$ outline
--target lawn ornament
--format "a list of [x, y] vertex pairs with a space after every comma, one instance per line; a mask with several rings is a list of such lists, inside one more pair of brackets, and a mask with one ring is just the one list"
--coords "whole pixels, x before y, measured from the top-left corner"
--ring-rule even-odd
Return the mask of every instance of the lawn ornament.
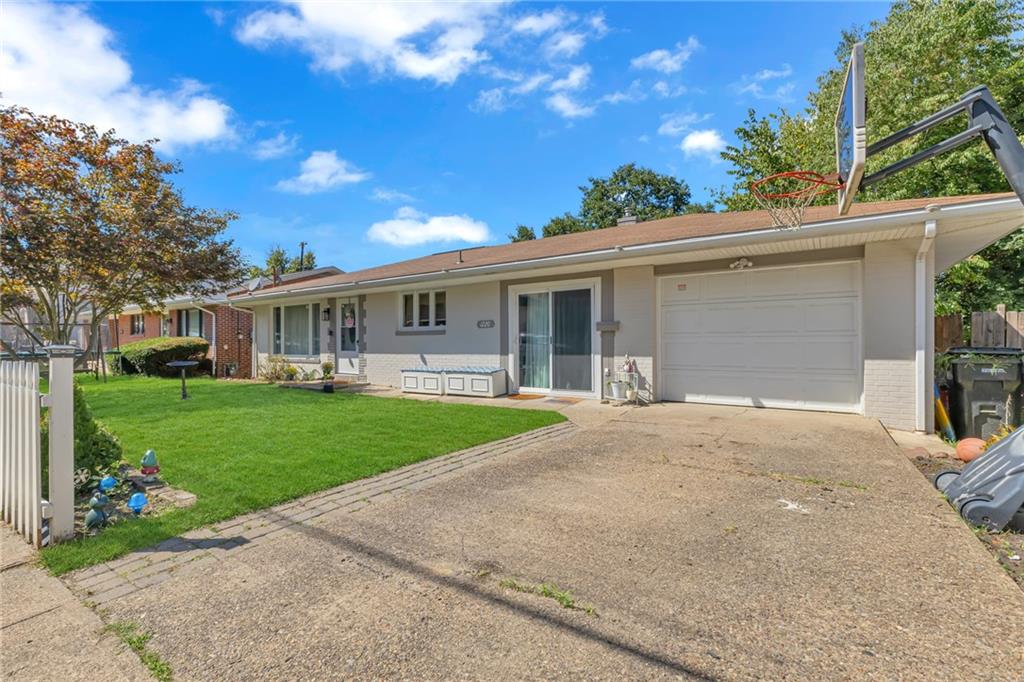
[[144, 477], [144, 482], [151, 483], [155, 481], [155, 476], [160, 470], [155, 452], [150, 448], [143, 456], [140, 465], [140, 470]]
[[148, 500], [144, 494], [140, 492], [136, 492], [128, 499], [127, 506], [137, 517], [148, 504]]
[[90, 498], [88, 503], [90, 510], [86, 515], [85, 520], [85, 524], [88, 529], [94, 529], [103, 527], [106, 523], [108, 516], [104, 508], [109, 502], [109, 498], [99, 490]]
[[117, 485], [117, 481], [112, 475], [107, 475], [102, 478], [99, 483], [99, 489], [104, 492], [111, 490]]
[[992, 531], [998, 531], [1011, 524], [1016, 527], [1024, 523], [1024, 427], [1019, 427], [1011, 434], [990, 447], [960, 471], [953, 470], [940, 472], [934, 479], [934, 484], [946, 497], [963, 518], [972, 524], [983, 526]]

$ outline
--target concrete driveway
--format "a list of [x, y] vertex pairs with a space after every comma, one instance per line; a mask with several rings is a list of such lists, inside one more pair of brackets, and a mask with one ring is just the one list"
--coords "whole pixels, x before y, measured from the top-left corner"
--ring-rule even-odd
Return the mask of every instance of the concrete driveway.
[[[565, 411], [582, 425], [560, 439], [495, 457], [478, 466], [352, 511], [343, 508], [301, 523], [243, 551], [194, 565], [171, 578], [104, 604], [108, 620], [130, 620], [155, 634], [150, 644], [173, 666], [177, 679], [478, 678], [863, 678], [1018, 678], [1024, 665], [1024, 593], [1016, 587], [875, 422], [858, 417], [690, 405], [660, 405], [630, 410], [576, 406]], [[578, 608], [563, 608], [556, 600], [528, 591], [543, 582], [571, 592]]]

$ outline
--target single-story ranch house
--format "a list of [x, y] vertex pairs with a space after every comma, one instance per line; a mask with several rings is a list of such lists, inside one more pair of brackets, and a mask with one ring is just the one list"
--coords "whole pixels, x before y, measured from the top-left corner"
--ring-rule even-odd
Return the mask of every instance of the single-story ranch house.
[[860, 203], [840, 218], [833, 207], [810, 207], [800, 230], [776, 229], [765, 211], [688, 215], [518, 243], [451, 251], [354, 272], [231, 294], [228, 302], [255, 312], [255, 363], [280, 354], [299, 367], [334, 361], [337, 371], [376, 384], [399, 386], [403, 368], [485, 366], [506, 369], [509, 391], [597, 398], [604, 394], [606, 376], [622, 365], [626, 354], [637, 361], [643, 398], [860, 413], [900, 429], [932, 429], [934, 275], [1024, 225], [1024, 208], [1012, 193]]

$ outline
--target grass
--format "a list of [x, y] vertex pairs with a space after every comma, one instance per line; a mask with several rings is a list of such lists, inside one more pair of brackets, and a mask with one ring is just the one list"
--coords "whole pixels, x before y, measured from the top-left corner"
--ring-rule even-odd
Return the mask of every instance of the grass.
[[170, 682], [173, 678], [173, 673], [169, 664], [162, 660], [159, 654], [148, 649], [147, 644], [152, 637], [151, 633], [140, 633], [134, 623], [123, 621], [107, 624], [106, 629], [114, 633], [137, 655], [155, 679], [161, 682]]
[[518, 592], [532, 594], [551, 599], [559, 603], [564, 609], [581, 610], [592, 616], [598, 615], [592, 605], [579, 603], [569, 590], [563, 589], [552, 583], [533, 584], [520, 581], [513, 578], [507, 578], [500, 581], [499, 585], [503, 588]]
[[122, 440], [126, 459], [136, 465], [147, 448], [155, 449], [161, 468], [160, 476], [172, 486], [197, 494], [197, 502], [191, 508], [171, 510], [156, 517], [131, 520], [106, 528], [99, 535], [49, 547], [42, 552], [43, 562], [55, 575], [104, 562], [196, 528], [419, 461], [564, 421], [557, 412], [383, 398], [341, 392], [329, 394], [251, 383], [189, 379], [189, 400], [181, 401], [179, 380], [141, 377], [115, 377], [104, 383], [84, 376], [80, 379], [92, 412]]

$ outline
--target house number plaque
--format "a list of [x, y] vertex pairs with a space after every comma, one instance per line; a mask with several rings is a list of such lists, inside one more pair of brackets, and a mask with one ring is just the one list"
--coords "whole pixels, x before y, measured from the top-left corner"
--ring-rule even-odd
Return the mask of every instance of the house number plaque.
[[494, 320], [478, 320], [477, 327], [481, 329], [487, 329], [492, 328], [496, 325]]

